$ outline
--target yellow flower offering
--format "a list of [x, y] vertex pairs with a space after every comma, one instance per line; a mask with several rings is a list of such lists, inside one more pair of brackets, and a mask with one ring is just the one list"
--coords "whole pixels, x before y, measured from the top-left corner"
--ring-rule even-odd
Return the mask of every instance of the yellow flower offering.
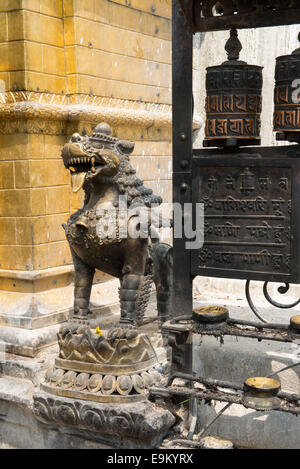
[[101, 329], [99, 328], [101, 327], [97, 327], [96, 330], [96, 334], [98, 335], [102, 335], [103, 333]]

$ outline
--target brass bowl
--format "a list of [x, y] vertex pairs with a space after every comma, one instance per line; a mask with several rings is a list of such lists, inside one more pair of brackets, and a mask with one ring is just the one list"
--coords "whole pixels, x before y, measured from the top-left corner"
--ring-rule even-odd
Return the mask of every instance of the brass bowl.
[[193, 313], [193, 319], [198, 322], [205, 323], [217, 323], [226, 321], [229, 317], [229, 312], [227, 308], [218, 306], [212, 306], [210, 307], [200, 307], [194, 310]]
[[246, 380], [244, 386], [245, 391], [249, 391], [253, 394], [263, 396], [277, 395], [281, 388], [281, 383], [277, 380], [272, 378], [260, 377], [254, 377]]
[[290, 329], [291, 329], [299, 333], [300, 333], [300, 315], [296, 316], [293, 316], [290, 320]]
[[281, 400], [276, 396], [281, 389], [281, 385], [280, 381], [271, 378], [261, 377], [254, 377], [246, 380], [244, 384], [244, 395], [243, 402], [246, 407], [262, 411], [269, 411], [279, 409], [281, 405]]

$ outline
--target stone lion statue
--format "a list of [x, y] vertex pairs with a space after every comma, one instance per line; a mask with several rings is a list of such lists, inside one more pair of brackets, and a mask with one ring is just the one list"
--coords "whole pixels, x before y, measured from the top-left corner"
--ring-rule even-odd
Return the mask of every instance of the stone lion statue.
[[89, 303], [95, 268], [120, 279], [120, 297], [121, 315], [120, 322], [125, 325], [137, 326], [141, 324], [151, 291], [151, 285], [154, 280], [156, 287], [158, 314], [161, 321], [167, 320], [170, 312], [172, 279], [172, 247], [159, 241], [157, 234], [158, 223], [153, 223], [153, 205], [157, 206], [162, 203], [162, 199], [154, 195], [151, 189], [147, 189], [130, 164], [129, 156], [133, 151], [135, 143], [111, 137], [110, 126], [102, 123], [97, 126], [91, 136], [75, 133], [61, 151], [65, 167], [71, 172], [72, 191], [76, 192], [83, 188], [85, 195], [83, 207], [72, 215], [64, 227], [71, 251], [75, 269], [75, 293], [73, 317], [86, 321], [90, 314]]

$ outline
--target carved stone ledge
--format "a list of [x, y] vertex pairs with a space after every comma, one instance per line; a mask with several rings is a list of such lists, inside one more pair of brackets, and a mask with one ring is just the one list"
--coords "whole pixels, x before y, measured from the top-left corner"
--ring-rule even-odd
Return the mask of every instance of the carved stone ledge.
[[33, 411], [36, 418], [41, 422], [50, 425], [56, 424], [60, 429], [63, 427], [72, 427], [84, 437], [84, 432], [88, 432], [95, 439], [101, 439], [101, 441], [109, 443], [111, 447], [126, 448], [142, 448], [157, 447], [160, 443], [167, 432], [175, 422], [175, 417], [167, 410], [161, 408], [147, 401], [143, 402], [136, 402], [134, 405], [130, 404], [103, 404], [53, 396], [41, 391], [34, 394], [33, 399]]
[[3, 119], [16, 119], [20, 118], [29, 119], [38, 119], [66, 121], [78, 120], [83, 121], [88, 121], [93, 123], [97, 123], [102, 120], [108, 122], [114, 126], [129, 124], [145, 127], [152, 125], [159, 127], [171, 127], [171, 114], [169, 113], [150, 110], [134, 109], [118, 107], [99, 106], [82, 104], [67, 104], [63, 105], [31, 102], [26, 101], [17, 103], [5, 104], [0, 104], [0, 114]]
[[74, 278], [74, 265], [66, 265], [42, 270], [29, 271], [21, 270], [16, 270], [0, 269], [0, 290], [8, 291], [12, 292], [35, 293], [47, 290], [65, 287], [71, 284]]
[[[88, 126], [85, 130], [89, 133], [97, 122], [105, 121], [113, 127], [136, 127], [142, 130], [150, 129], [171, 130], [172, 122], [172, 109], [170, 105], [153, 103], [144, 103], [126, 100], [78, 95], [71, 97], [44, 93], [22, 92], [11, 92], [9, 93], [0, 93], [0, 134], [29, 133], [41, 133], [58, 135], [71, 133], [73, 129], [71, 123], [85, 122]], [[200, 128], [200, 119], [196, 118], [194, 122], [194, 129]]]
[[143, 128], [171, 128], [171, 113], [152, 109], [130, 108], [123, 103], [118, 107], [106, 105], [68, 104], [51, 104], [43, 102], [35, 102], [25, 101], [21, 102], [0, 104], [0, 134], [9, 134], [17, 132], [57, 134], [68, 134], [68, 123], [75, 121], [88, 122], [91, 127], [100, 121], [107, 121], [112, 127], [125, 126], [131, 126]]
[[47, 348], [57, 344], [57, 335], [60, 325], [51, 325], [34, 330], [28, 330], [28, 329], [10, 326], [0, 326], [0, 352], [18, 355], [26, 357], [34, 357]]

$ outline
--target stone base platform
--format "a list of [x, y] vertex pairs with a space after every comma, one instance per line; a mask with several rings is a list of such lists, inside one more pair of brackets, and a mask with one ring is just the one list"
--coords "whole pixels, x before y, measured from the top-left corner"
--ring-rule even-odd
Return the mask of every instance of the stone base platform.
[[[174, 425], [175, 419], [171, 412], [149, 402], [146, 396], [141, 396], [145, 399], [141, 402], [123, 403], [98, 403], [81, 399], [58, 396], [41, 390], [40, 384], [43, 380], [48, 369], [52, 368], [58, 352], [58, 345], [46, 348], [36, 358], [22, 357], [6, 353], [0, 356], [0, 448], [33, 449], [71, 449], [154, 448], [159, 446], [170, 427]], [[160, 360], [165, 361], [165, 348], [156, 348], [156, 352]]]
[[46, 393], [35, 390], [33, 383], [28, 380], [9, 377], [1, 377], [0, 382], [0, 449], [74, 449], [153, 448], [158, 447], [170, 427], [174, 424], [175, 418], [170, 412], [147, 401], [133, 404], [101, 404], [52, 396]]
[[175, 422], [175, 418], [170, 412], [147, 401], [132, 404], [102, 403], [70, 399], [52, 395], [41, 391], [33, 394], [33, 412], [45, 431], [48, 425], [50, 430], [56, 429], [61, 432], [65, 429], [70, 432], [72, 427], [72, 433], [85, 439], [104, 444], [111, 448], [131, 448], [135, 449], [142, 448], [153, 448], [158, 447], [166, 433]]
[[[147, 393], [143, 393], [140, 400], [133, 396], [135, 402], [96, 402], [80, 398], [80, 395], [71, 397], [55, 395], [42, 388], [46, 373], [53, 368], [58, 355], [58, 346], [55, 330], [52, 337], [56, 339], [56, 344], [42, 348], [34, 358], [15, 355], [7, 352], [7, 347], [0, 351], [0, 400], [0, 448], [33, 449], [83, 449], [158, 448], [169, 429], [175, 422], [175, 418], [171, 412], [147, 400]], [[159, 363], [165, 363], [167, 356], [166, 350], [163, 346], [163, 340], [158, 331], [158, 324], [151, 322], [144, 326], [151, 338]], [[24, 333], [37, 333], [41, 330], [31, 331], [20, 329], [14, 329]]]

